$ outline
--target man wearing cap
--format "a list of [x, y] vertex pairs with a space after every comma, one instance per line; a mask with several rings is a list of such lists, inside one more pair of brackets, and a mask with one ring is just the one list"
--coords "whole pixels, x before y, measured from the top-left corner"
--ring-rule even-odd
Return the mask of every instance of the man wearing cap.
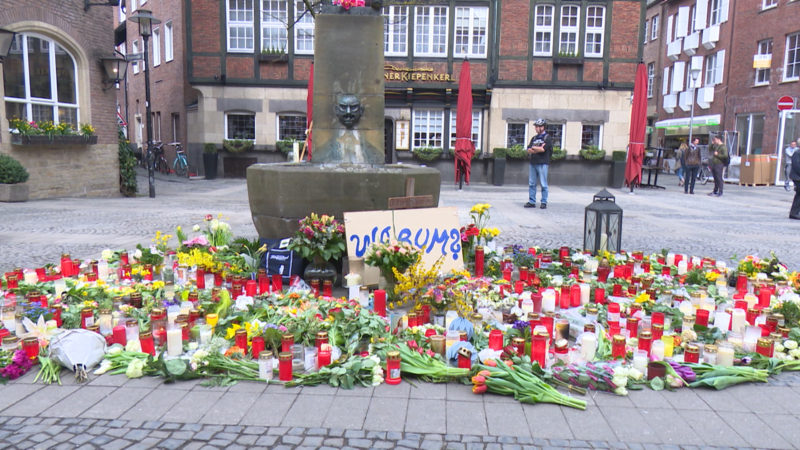
[[546, 131], [546, 121], [540, 118], [535, 121], [534, 125], [536, 133], [532, 138], [527, 148], [527, 152], [530, 156], [529, 179], [529, 201], [523, 206], [526, 208], [536, 208], [536, 200], [537, 184], [541, 185], [541, 209], [546, 209], [548, 200], [548, 169], [553, 150], [552, 143], [552, 138]]

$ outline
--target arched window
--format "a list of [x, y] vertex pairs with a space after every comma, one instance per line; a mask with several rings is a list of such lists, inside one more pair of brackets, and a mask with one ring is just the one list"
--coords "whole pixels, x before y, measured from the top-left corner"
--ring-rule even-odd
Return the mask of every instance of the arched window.
[[80, 118], [78, 102], [77, 79], [77, 66], [73, 56], [54, 40], [34, 34], [22, 33], [16, 35], [8, 56], [3, 62], [6, 115], [7, 119], [22, 118], [31, 121], [51, 121], [55, 123], [68, 123], [77, 129]]

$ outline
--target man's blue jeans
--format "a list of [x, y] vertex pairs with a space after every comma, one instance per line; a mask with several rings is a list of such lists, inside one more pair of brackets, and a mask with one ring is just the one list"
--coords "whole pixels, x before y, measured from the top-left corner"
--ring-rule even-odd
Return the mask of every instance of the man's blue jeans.
[[537, 184], [541, 185], [541, 204], [547, 204], [548, 200], [548, 170], [549, 164], [532, 164], [531, 162], [529, 170], [529, 202], [536, 204], [536, 198]]

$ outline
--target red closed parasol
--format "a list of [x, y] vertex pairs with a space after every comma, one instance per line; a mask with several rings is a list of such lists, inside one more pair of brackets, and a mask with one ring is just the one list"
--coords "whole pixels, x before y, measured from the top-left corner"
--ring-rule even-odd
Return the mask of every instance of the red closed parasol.
[[456, 122], [456, 140], [454, 148], [455, 156], [455, 180], [458, 181], [461, 174], [459, 169], [463, 167], [464, 173], [464, 181], [469, 184], [471, 165], [471, 160], [475, 152], [475, 148], [471, 138], [472, 120], [472, 93], [471, 84], [470, 65], [468, 60], [464, 60], [462, 64], [459, 80], [459, 87]]
[[308, 151], [308, 160], [311, 161], [312, 153], [312, 123], [313, 101], [313, 88], [314, 68], [313, 61], [310, 66], [307, 94], [307, 119], [306, 142], [306, 147]]
[[631, 186], [641, 184], [641, 175], [644, 152], [644, 143], [646, 128], [647, 100], [647, 77], [645, 65], [641, 62], [637, 67], [634, 88], [631, 115], [629, 142], [625, 175], [626, 185]]

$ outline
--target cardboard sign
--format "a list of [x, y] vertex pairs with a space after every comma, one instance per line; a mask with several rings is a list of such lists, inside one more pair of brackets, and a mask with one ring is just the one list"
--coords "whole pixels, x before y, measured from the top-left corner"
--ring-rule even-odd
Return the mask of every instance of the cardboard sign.
[[[348, 258], [352, 267], [362, 267], [358, 262], [362, 261], [372, 243], [395, 239], [406, 242], [419, 248], [424, 248], [423, 262], [431, 267], [439, 258], [443, 258], [442, 271], [446, 273], [454, 269], [463, 270], [459, 221], [456, 207], [440, 208], [408, 209], [404, 210], [382, 211], [345, 212], [344, 217], [346, 233]], [[370, 281], [365, 277], [365, 282]]]

